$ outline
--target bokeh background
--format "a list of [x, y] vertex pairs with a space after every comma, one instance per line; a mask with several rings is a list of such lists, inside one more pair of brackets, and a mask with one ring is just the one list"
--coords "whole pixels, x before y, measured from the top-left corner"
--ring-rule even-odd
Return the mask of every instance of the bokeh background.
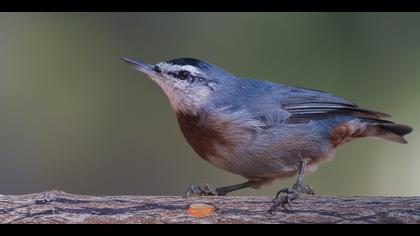
[[[120, 56], [134, 57], [152, 63], [179, 57], [196, 57], [218, 65], [239, 76], [259, 78], [294, 85], [323, 90], [345, 97], [364, 107], [391, 113], [394, 120], [412, 125], [416, 130], [408, 136], [409, 144], [401, 145], [375, 139], [364, 139], [353, 142], [339, 148], [335, 160], [321, 166], [318, 171], [306, 177], [306, 181], [320, 194], [359, 195], [420, 195], [420, 137], [416, 131], [420, 124], [420, 14], [411, 13], [141, 13], [0, 13], [0, 194], [21, 194], [57, 189], [73, 193], [104, 195], [137, 194], [150, 195], [180, 195], [188, 186], [209, 183], [214, 187], [242, 182], [242, 178], [216, 168], [197, 157], [184, 139], [177, 125], [175, 117], [163, 92], [153, 83], [121, 61]], [[293, 185], [292, 179], [277, 182], [258, 191], [244, 190], [234, 194], [272, 195], [281, 187]]]

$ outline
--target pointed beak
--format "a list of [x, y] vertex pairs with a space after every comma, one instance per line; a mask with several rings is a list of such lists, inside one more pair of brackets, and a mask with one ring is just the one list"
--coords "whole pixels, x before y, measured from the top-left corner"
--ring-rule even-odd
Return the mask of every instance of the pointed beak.
[[140, 61], [128, 58], [126, 58], [122, 57], [121, 59], [125, 62], [127, 63], [136, 70], [137, 70], [144, 73], [149, 76], [156, 76], [156, 72], [153, 69], [153, 65], [147, 64]]

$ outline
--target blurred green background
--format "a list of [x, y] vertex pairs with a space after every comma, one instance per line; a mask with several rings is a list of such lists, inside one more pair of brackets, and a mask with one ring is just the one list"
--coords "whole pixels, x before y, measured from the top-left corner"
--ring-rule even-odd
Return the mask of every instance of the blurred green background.
[[[318, 171], [307, 176], [306, 181], [320, 194], [359, 195], [420, 195], [420, 137], [416, 131], [420, 124], [420, 14], [374, 13], [0, 13], [0, 194], [22, 194], [57, 189], [73, 193], [104, 195], [137, 194], [150, 195], [180, 195], [188, 186], [208, 183], [214, 187], [242, 182], [242, 178], [216, 168], [197, 157], [182, 136], [173, 113], [165, 96], [156, 85], [121, 61], [120, 56], [133, 57], [152, 63], [179, 57], [196, 57], [220, 66], [239, 76], [257, 78], [328, 91], [351, 100], [364, 107], [391, 113], [395, 121], [412, 125], [416, 130], [408, 137], [409, 145], [401, 145], [375, 139], [362, 139], [338, 148], [336, 159], [321, 166]], [[244, 190], [234, 194], [272, 195], [281, 187], [293, 185], [294, 179], [277, 182], [258, 191]]]

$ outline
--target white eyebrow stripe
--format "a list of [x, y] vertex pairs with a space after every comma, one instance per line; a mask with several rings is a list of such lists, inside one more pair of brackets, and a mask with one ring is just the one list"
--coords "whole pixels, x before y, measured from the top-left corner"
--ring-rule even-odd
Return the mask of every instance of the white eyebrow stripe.
[[205, 75], [202, 71], [195, 67], [190, 65], [181, 65], [171, 64], [163, 62], [164, 63], [159, 63], [158, 65], [161, 69], [161, 70], [165, 72], [178, 71], [184, 70], [188, 71], [193, 75], [198, 76], [196, 75], [201, 75], [201, 76]]
[[186, 70], [193, 74], [198, 75], [203, 74], [200, 70], [193, 66], [189, 65], [184, 65], [186, 66], [181, 66], [181, 69]]

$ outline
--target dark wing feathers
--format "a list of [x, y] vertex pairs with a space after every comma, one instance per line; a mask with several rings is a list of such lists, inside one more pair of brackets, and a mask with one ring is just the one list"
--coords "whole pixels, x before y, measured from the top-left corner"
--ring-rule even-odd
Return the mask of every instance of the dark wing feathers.
[[326, 102], [323, 104], [315, 104], [292, 105], [283, 106], [284, 110], [285, 109], [291, 114], [286, 122], [305, 122], [309, 119], [319, 119], [332, 117], [338, 115], [352, 115], [359, 118], [374, 119], [380, 119], [385, 118], [390, 116], [384, 113], [365, 109], [353, 105], [349, 106], [343, 104], [339, 105]]
[[259, 113], [256, 107], [264, 108], [266, 114], [267, 112], [267, 108], [271, 109], [268, 113], [272, 113], [274, 115], [280, 113], [277, 111], [281, 110], [288, 115], [283, 118], [283, 122], [292, 123], [305, 123], [315, 119], [324, 119], [333, 117], [339, 115], [350, 115], [364, 119], [382, 120], [384, 118], [389, 117], [389, 115], [384, 113], [358, 107], [356, 104], [344, 99], [322, 91], [288, 86], [281, 86], [277, 87], [270, 87], [264, 90], [264, 92], [253, 98], [252, 104], [253, 110]]
[[[403, 136], [412, 132], [412, 127], [402, 124], [397, 124], [391, 121], [385, 120], [386, 117], [390, 117], [390, 115], [380, 112], [361, 108], [354, 104], [329, 94], [318, 91], [311, 91], [310, 100], [306, 100], [305, 96], [301, 97], [301, 102], [290, 103], [287, 95], [282, 102], [282, 107], [289, 113], [289, 117], [284, 121], [287, 123], [304, 123], [316, 119], [322, 119], [331, 118], [337, 116], [352, 116], [360, 119], [365, 125], [355, 137], [362, 137], [373, 136], [400, 143], [407, 143]], [[296, 101], [300, 99], [294, 97], [291, 101]], [[319, 93], [317, 98], [315, 93]], [[312, 100], [318, 100], [315, 102]]]
[[364, 125], [362, 129], [355, 133], [356, 137], [362, 137], [373, 136], [401, 143], [407, 143], [403, 136], [411, 132], [412, 128], [406, 125], [399, 124], [383, 119], [390, 116], [384, 113], [358, 107], [356, 104], [331, 94], [316, 90], [292, 87], [274, 84], [269, 82], [262, 85], [252, 80], [248, 80], [250, 86], [241, 86], [240, 95], [234, 94], [233, 99], [242, 99], [240, 103], [240, 107], [244, 107], [268, 127], [282, 123], [294, 124], [305, 123], [315, 120], [319, 120], [333, 118], [343, 116], [351, 116], [359, 119]]
[[370, 119], [380, 121], [390, 115], [384, 113], [358, 107], [357, 105], [347, 100], [323, 91], [282, 85], [277, 84], [266, 81], [262, 85], [261, 81], [245, 79], [241, 81], [244, 83], [240, 85], [238, 90], [239, 94], [232, 93], [232, 100], [237, 99], [239, 104], [246, 107], [247, 109], [264, 122], [273, 123], [305, 123], [315, 119], [325, 119], [343, 115], [349, 115], [363, 119]]

